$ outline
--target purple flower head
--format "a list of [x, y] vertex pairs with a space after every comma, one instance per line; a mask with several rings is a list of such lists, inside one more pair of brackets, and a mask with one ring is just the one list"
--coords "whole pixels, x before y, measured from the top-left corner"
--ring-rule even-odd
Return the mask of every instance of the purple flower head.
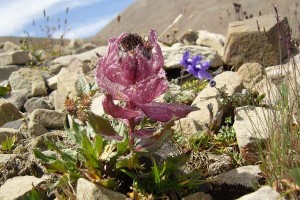
[[202, 60], [202, 56], [198, 55], [191, 57], [189, 51], [186, 51], [183, 56], [183, 58], [180, 62], [180, 64], [184, 66], [186, 71], [187, 71], [192, 74], [196, 77], [201, 80], [204, 79], [206, 79], [210, 81], [210, 85], [213, 87], [214, 87], [216, 83], [213, 79], [211, 75], [206, 71], [209, 69], [210, 65], [211, 64], [207, 61]]
[[[157, 42], [156, 32], [151, 30], [147, 41], [137, 34], [125, 33], [116, 38], [109, 39], [108, 49], [105, 55], [99, 59], [96, 69], [96, 79], [99, 87], [105, 90], [106, 96], [103, 102], [103, 107], [105, 112], [116, 118], [122, 119], [129, 127], [129, 136], [132, 140], [136, 134], [146, 131], [137, 131], [135, 127], [140, 119], [146, 116], [156, 121], [163, 122], [167, 122], [184, 117], [189, 113], [195, 109], [186, 105], [160, 103], [153, 101], [167, 90], [168, 85], [163, 68], [163, 56], [160, 47]], [[120, 100], [124, 102], [124, 106], [115, 105], [114, 100]]]

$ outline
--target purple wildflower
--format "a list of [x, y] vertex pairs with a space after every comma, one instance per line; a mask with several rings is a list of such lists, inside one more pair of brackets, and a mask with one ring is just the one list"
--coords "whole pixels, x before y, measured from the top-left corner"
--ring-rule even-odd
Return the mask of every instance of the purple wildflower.
[[180, 63], [182, 65], [186, 68], [185, 70], [192, 74], [200, 80], [205, 79], [209, 80], [210, 86], [213, 87], [217, 84], [216, 83], [213, 79], [210, 73], [207, 72], [208, 68], [210, 67], [210, 63], [207, 61], [202, 60], [202, 56], [199, 55], [193, 56], [191, 59], [189, 51], [186, 51], [183, 56], [183, 58]]

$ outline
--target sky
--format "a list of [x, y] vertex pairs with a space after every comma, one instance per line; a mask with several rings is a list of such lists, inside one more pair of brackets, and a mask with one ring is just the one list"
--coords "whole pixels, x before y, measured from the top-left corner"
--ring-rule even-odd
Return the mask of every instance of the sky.
[[[84, 38], [92, 36], [98, 32], [121, 12], [134, 2], [134, 0], [0, 0], [1, 9], [0, 14], [0, 36], [28, 36], [27, 33], [32, 37], [47, 37], [48, 35], [45, 27], [51, 27], [50, 31], [51, 37], [60, 38], [63, 33], [65, 38]], [[68, 12], [66, 12], [68, 7]]]

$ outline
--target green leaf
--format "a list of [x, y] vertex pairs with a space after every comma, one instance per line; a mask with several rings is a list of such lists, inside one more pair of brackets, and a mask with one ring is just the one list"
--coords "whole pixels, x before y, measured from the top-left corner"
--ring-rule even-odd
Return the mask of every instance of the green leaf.
[[86, 159], [86, 163], [92, 167], [95, 168], [100, 168], [99, 162], [97, 158], [97, 153], [96, 149], [95, 149], [93, 144], [88, 138], [85, 134], [82, 134], [82, 148], [81, 150], [84, 155], [85, 155]]
[[154, 181], [156, 185], [157, 183], [157, 185], [160, 189], [160, 184], [161, 182], [159, 170], [155, 161], [153, 157], [153, 163], [152, 172], [154, 176]]
[[291, 173], [295, 180], [297, 185], [300, 186], [300, 168], [298, 167], [299, 168], [295, 168], [291, 170]]
[[103, 151], [104, 147], [104, 143], [103, 138], [99, 135], [95, 135], [94, 142], [94, 146], [96, 153], [97, 158], [100, 157], [100, 156]]
[[117, 133], [111, 125], [109, 121], [105, 119], [100, 116], [96, 115], [93, 113], [89, 111], [88, 114], [88, 120], [90, 124], [93, 128], [97, 134], [104, 135], [102, 136], [109, 138], [109, 139], [120, 140], [124, 139], [119, 135]]
[[86, 79], [82, 76], [80, 76], [76, 82], [75, 85], [76, 92], [79, 96], [87, 94], [89, 94], [91, 90], [90, 91], [90, 86]]
[[54, 150], [55, 151], [63, 157], [61, 158], [67, 161], [76, 162], [76, 159], [75, 159], [70, 155], [64, 152], [55, 144], [48, 140], [46, 140], [45, 143], [50, 150]]
[[0, 96], [5, 96], [8, 92], [9, 94], [9, 88], [8, 87], [0, 86]]
[[54, 156], [48, 156], [43, 153], [39, 150], [37, 149], [33, 149], [33, 154], [34, 152], [35, 157], [44, 163], [51, 163], [55, 161], [56, 159], [56, 157]]

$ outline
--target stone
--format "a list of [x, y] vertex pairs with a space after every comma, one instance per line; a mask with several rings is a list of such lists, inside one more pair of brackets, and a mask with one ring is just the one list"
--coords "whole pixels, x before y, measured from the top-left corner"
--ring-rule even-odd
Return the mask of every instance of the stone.
[[[238, 70], [239, 67], [244, 63], [249, 63], [256, 62], [260, 64], [265, 67], [280, 64], [283, 58], [287, 57], [287, 51], [285, 46], [281, 44], [278, 33], [278, 26], [279, 28], [279, 33], [281, 38], [286, 38], [286, 31], [288, 27], [287, 17], [280, 17], [278, 25], [274, 15], [266, 15], [262, 16], [255, 17], [241, 21], [230, 22], [227, 32], [225, 48], [224, 52], [223, 61], [228, 65], [234, 66], [234, 70]], [[258, 25], [260, 30], [258, 30]]]
[[9, 137], [10, 138], [15, 137], [16, 141], [15, 139], [16, 142], [24, 138], [23, 137], [23, 136], [21, 132], [17, 130], [10, 128], [0, 128], [0, 144], [4, 141]]
[[100, 55], [104, 55], [107, 49], [107, 47], [105, 46], [103, 46], [83, 53], [72, 55], [62, 56], [57, 58], [52, 61], [52, 64], [62, 64], [66, 66], [68, 66], [69, 65], [71, 60], [75, 58], [76, 58], [82, 61], [82, 62], [89, 61], [93, 63], [93, 62], [97, 63], [96, 62], [98, 59], [96, 52]]
[[25, 123], [23, 119], [17, 119], [19, 120], [15, 120], [10, 122], [5, 123], [2, 127], [1, 125], [1, 128], [11, 128], [16, 130], [20, 130], [23, 125], [24, 127]]
[[66, 118], [66, 114], [57, 111], [44, 109], [37, 109], [33, 111], [30, 116], [30, 122], [33, 122], [43, 126], [46, 128], [53, 129], [59, 129], [64, 127], [65, 120]]
[[213, 197], [212, 199], [211, 195], [203, 193], [204, 192], [197, 192], [195, 193], [182, 198], [182, 200], [213, 200]]
[[258, 183], [263, 177], [258, 165], [247, 165], [249, 166], [244, 166], [236, 168], [224, 173], [218, 175], [214, 178], [218, 184], [222, 184], [235, 185], [240, 184], [246, 187], [251, 188], [258, 184]]
[[[177, 122], [173, 128], [178, 131], [183, 133], [188, 137], [195, 133], [201, 131], [206, 130], [211, 123], [214, 127], [218, 127], [220, 125], [223, 114], [223, 108], [219, 96], [218, 90], [207, 85], [197, 96], [191, 104], [200, 110], [192, 112], [186, 117], [181, 119]], [[234, 93], [238, 93], [242, 91], [243, 87], [242, 81], [236, 72], [226, 71], [216, 76], [214, 79], [217, 85], [216, 87], [220, 88], [226, 85], [228, 95], [233, 95]]]
[[21, 114], [16, 106], [6, 100], [2, 99], [0, 99], [0, 126], [4, 125], [5, 123], [16, 120], [22, 118], [22, 114]]
[[225, 154], [220, 155], [216, 154], [209, 153], [208, 156], [208, 161], [209, 163], [208, 167], [208, 171], [209, 175], [214, 176], [216, 175], [230, 170], [233, 169], [233, 161], [230, 156], [229, 156]]
[[254, 86], [255, 85], [264, 78], [265, 72], [264, 68], [258, 63], [244, 63], [238, 70], [237, 72], [241, 79], [242, 79], [244, 87], [248, 89], [252, 89]]
[[260, 102], [268, 105], [276, 105], [281, 99], [281, 95], [279, 90], [275, 83], [269, 78], [268, 77], [264, 77], [262, 80], [255, 85], [254, 84], [253, 90], [257, 91], [260, 95], [264, 94], [265, 95], [264, 99]]
[[38, 185], [46, 180], [46, 178], [42, 177], [43, 178], [39, 178], [32, 176], [19, 176], [7, 180], [0, 188], [0, 199], [3, 200], [10, 200], [23, 199], [27, 196], [25, 195], [30, 192], [33, 187]]
[[31, 137], [32, 136], [40, 136], [48, 132], [48, 130], [43, 126], [37, 123], [33, 122], [30, 121], [28, 125], [28, 131]]
[[0, 66], [0, 82], [4, 81], [9, 79], [9, 77], [11, 74], [12, 73], [15, 71], [19, 70], [19, 67], [16, 65], [10, 65], [6, 66]]
[[125, 195], [112, 190], [110, 190], [100, 186], [94, 184], [85, 179], [81, 178], [79, 178], [77, 184], [77, 189], [76, 187], [77, 196], [76, 194], [77, 200], [87, 200], [85, 199], [94, 200], [117, 200], [115, 199], [122, 200], [126, 200], [126, 196]]
[[11, 159], [16, 155], [14, 154], [0, 154], [0, 168], [1, 168]]
[[35, 96], [40, 96], [47, 95], [47, 90], [44, 79], [40, 70], [38, 70], [27, 68], [23, 68], [19, 70], [12, 73], [9, 78], [9, 81], [11, 85], [13, 91], [16, 90], [20, 90], [24, 92], [28, 97]]
[[90, 110], [95, 114], [99, 116], [101, 116], [105, 113], [103, 109], [102, 103], [104, 99], [105, 95], [104, 94], [96, 93], [98, 94], [94, 95], [92, 100]]
[[78, 74], [83, 74], [83, 69], [84, 65], [83, 61], [82, 61], [77, 58], [73, 58], [73, 60], [72, 58], [67, 68], [70, 72]]
[[22, 109], [24, 105], [27, 100], [27, 98], [26, 94], [22, 91], [15, 90], [8, 94], [4, 97], [7, 101], [12, 103], [13, 104], [20, 110]]
[[58, 75], [54, 75], [56, 76], [53, 76], [47, 79], [46, 82], [47, 87], [51, 90], [57, 90], [57, 87]]
[[91, 43], [87, 43], [83, 45], [82, 48], [83, 49], [87, 51], [97, 48], [97, 45]]
[[64, 111], [65, 109], [65, 105], [66, 95], [65, 95], [61, 93], [56, 90], [56, 92], [55, 90], [52, 94], [51, 92], [51, 96], [53, 96], [54, 102], [54, 107], [56, 111]]
[[164, 57], [164, 68], [166, 69], [181, 68], [180, 62], [182, 59], [183, 55], [187, 50], [190, 51], [190, 55], [192, 56], [196, 55], [200, 54], [199, 55], [203, 56], [203, 60], [208, 61], [210, 61], [210, 67], [218, 67], [223, 65], [222, 59], [221, 58], [216, 51], [211, 48], [198, 46], [186, 45], [188, 46], [170, 47], [162, 47], [162, 53]]
[[27, 63], [31, 61], [30, 52], [28, 51], [24, 51], [21, 50], [17, 51], [12, 51], [8, 52], [0, 53], [0, 66], [13, 65], [22, 65]]
[[78, 79], [79, 79], [80, 75], [79, 75], [75, 72], [70, 72], [68, 69], [64, 68], [63, 68], [58, 75], [57, 86], [57, 90], [58, 92], [66, 97], [69, 96], [74, 98], [77, 94], [75, 84]]
[[190, 30], [186, 32], [180, 37], [179, 41], [181, 41], [179, 42], [185, 45], [195, 45], [196, 43], [197, 38], [198, 40], [198, 35], [197, 31], [191, 30]]
[[32, 139], [28, 144], [28, 147], [29, 145], [30, 149], [39, 148], [41, 150], [46, 150], [48, 149], [46, 144], [45, 143], [46, 140], [55, 141], [59, 140], [62, 141], [62, 140], [67, 138], [67, 135], [65, 131], [57, 130], [49, 132], [40, 135], [37, 137]]
[[268, 186], [263, 186], [258, 190], [254, 192], [243, 196], [237, 199], [238, 200], [284, 200], [284, 198], [277, 192], [270, 187]]
[[3, 46], [3, 49], [6, 51], [13, 51], [20, 50], [20, 46], [16, 45], [16, 44], [9, 41], [6, 41]]
[[236, 133], [237, 143], [241, 154], [246, 164], [255, 164], [258, 160], [258, 151], [257, 147], [258, 143], [263, 142], [269, 138], [268, 123], [272, 123], [272, 114], [271, 109], [264, 108], [260, 107], [248, 106], [243, 107], [239, 107], [235, 109], [235, 117], [233, 127]]
[[51, 108], [47, 102], [44, 98], [36, 97], [34, 97], [32, 98], [27, 101], [26, 102], [24, 106], [26, 111], [29, 113], [32, 113], [34, 110], [39, 109], [47, 109], [51, 110]]
[[224, 52], [225, 38], [226, 37], [220, 34], [213, 33], [203, 30], [199, 30], [197, 34], [198, 34], [197, 40], [195, 41], [196, 45], [202, 46], [206, 46], [211, 48], [217, 51], [220, 56], [223, 56]]
[[59, 64], [54, 64], [50, 65], [49, 70], [52, 74], [58, 74], [63, 67], [67, 67], [67, 65], [65, 65], [58, 63]]

